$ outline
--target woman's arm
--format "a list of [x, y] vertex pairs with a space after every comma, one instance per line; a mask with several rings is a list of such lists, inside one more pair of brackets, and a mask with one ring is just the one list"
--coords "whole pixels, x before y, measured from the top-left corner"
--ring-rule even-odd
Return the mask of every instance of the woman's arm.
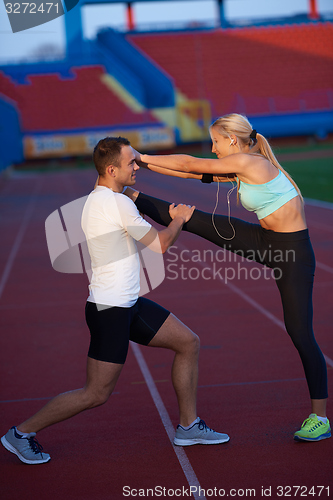
[[140, 155], [140, 161], [146, 164], [152, 165], [175, 171], [196, 174], [210, 173], [217, 176], [221, 174], [237, 174], [243, 172], [246, 165], [246, 155], [241, 153], [237, 153], [221, 159], [206, 159], [193, 157], [189, 155]]
[[[148, 163], [143, 160], [143, 156], [151, 158], [149, 155], [142, 155], [136, 150], [133, 147], [132, 149], [135, 155], [135, 160], [138, 165], [143, 168], [165, 175], [183, 178], [190, 179], [196, 179], [201, 181], [203, 172], [197, 173], [192, 173], [185, 171], [178, 170], [175, 168], [168, 168], [160, 166], [156, 164]], [[228, 182], [234, 178], [236, 174], [232, 173], [230, 174], [222, 174], [219, 176], [214, 176], [213, 182]], [[153, 156], [152, 158], [156, 158], [161, 159], [162, 155], [158, 156]], [[171, 156], [188, 156], [186, 155], [168, 155]]]
[[[222, 176], [213, 176], [213, 182], [229, 182], [236, 181], [237, 183], [237, 176], [234, 174], [226, 174]], [[126, 189], [123, 194], [124, 194], [130, 198], [134, 202], [135, 202], [140, 192], [140, 191], [137, 190], [130, 187], [126, 187]], [[195, 178], [199, 178], [201, 180], [202, 175], [200, 175], [195, 177]], [[164, 171], [168, 169], [162, 169]], [[173, 175], [171, 174], [166, 174], [169, 175]]]
[[195, 174], [173, 170], [166, 168], [165, 168], [150, 164], [142, 164], [141, 167], [146, 168], [152, 171], [165, 175], [182, 178], [189, 179], [196, 179], [201, 180], [202, 178], [202, 174]]
[[[142, 168], [147, 168], [152, 171], [166, 175], [171, 176], [188, 179], [193, 179], [202, 180], [202, 174], [192, 174], [184, 172], [180, 172], [173, 170], [168, 169], [149, 164]], [[237, 180], [237, 175], [233, 174], [223, 174], [219, 176], [213, 176], [213, 182], [228, 182]], [[98, 176], [94, 185], [94, 189], [96, 189], [99, 180], [99, 176]], [[139, 192], [137, 190], [135, 199]], [[129, 197], [133, 199], [132, 196], [130, 196], [125, 192]], [[129, 187], [130, 191], [133, 191]]]
[[213, 178], [213, 182], [228, 182], [237, 181], [237, 175], [233, 173], [229, 173], [231, 174], [224, 174], [217, 176], [214, 175]]
[[[158, 166], [141, 162], [141, 167], [165, 175], [170, 176], [187, 179], [191, 179], [202, 180], [202, 174], [197, 174], [182, 172], [175, 170], [170, 170], [169, 168], [159, 167]], [[228, 182], [237, 180], [236, 174], [232, 173], [228, 174], [221, 174], [217, 176], [214, 175], [212, 182]]]
[[171, 176], [189, 179], [189, 178], [201, 180], [202, 175], [198, 174], [193, 174], [182, 171], [178, 171], [175, 169], [164, 168], [155, 164], [151, 164], [146, 162], [142, 160], [142, 155], [136, 150], [132, 147], [133, 152], [135, 156], [135, 160], [138, 165], [142, 168], [148, 169], [152, 171], [166, 175]]

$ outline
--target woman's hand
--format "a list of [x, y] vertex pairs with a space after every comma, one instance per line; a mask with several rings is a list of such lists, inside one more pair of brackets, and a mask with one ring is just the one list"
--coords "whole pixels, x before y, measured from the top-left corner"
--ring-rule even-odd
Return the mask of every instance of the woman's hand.
[[142, 157], [141, 153], [140, 153], [132, 147], [133, 152], [135, 156], [135, 161], [137, 164], [138, 165], [143, 168], [148, 168], [147, 163], [143, 162], [141, 158]]

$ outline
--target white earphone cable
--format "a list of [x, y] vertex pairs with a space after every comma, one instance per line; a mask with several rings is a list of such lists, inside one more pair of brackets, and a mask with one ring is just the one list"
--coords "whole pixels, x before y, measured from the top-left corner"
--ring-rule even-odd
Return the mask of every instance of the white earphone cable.
[[228, 178], [231, 183], [233, 187], [227, 192], [228, 217], [228, 221], [233, 231], [233, 236], [229, 238], [223, 237], [219, 232], [216, 226], [214, 219], [215, 213], [218, 206], [219, 200], [219, 192], [220, 182], [218, 179], [218, 184], [216, 196], [216, 202], [212, 215], [212, 223], [215, 230], [219, 237], [225, 240], [229, 241], [233, 239], [235, 237], [236, 233], [234, 227], [231, 222], [230, 198], [231, 193], [237, 188], [237, 182], [234, 186], [234, 182], [232, 181]]

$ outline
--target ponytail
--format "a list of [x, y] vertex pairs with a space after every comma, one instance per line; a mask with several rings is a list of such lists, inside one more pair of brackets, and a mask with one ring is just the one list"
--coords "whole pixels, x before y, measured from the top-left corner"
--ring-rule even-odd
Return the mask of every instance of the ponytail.
[[273, 164], [277, 168], [285, 175], [295, 188], [301, 200], [302, 204], [304, 204], [304, 200], [300, 190], [296, 183], [288, 173], [281, 165], [278, 161], [271, 147], [266, 138], [262, 135], [257, 133], [256, 136], [256, 143], [251, 147], [250, 154], [257, 153], [261, 154]]

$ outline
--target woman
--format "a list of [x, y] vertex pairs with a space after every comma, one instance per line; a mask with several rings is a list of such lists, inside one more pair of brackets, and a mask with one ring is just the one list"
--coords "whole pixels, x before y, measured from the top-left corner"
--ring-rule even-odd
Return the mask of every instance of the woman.
[[[237, 179], [238, 193], [242, 204], [247, 210], [256, 212], [260, 224], [253, 224], [231, 217], [220, 215], [213, 215], [196, 210], [188, 223], [184, 225], [183, 229], [200, 236], [220, 246], [254, 260], [274, 269], [274, 275], [282, 300], [286, 329], [299, 353], [302, 361], [311, 398], [312, 412], [294, 436], [295, 440], [317, 441], [331, 436], [329, 421], [326, 416], [327, 388], [327, 377], [326, 364], [322, 353], [314, 337], [312, 325], [312, 295], [315, 261], [306, 223], [302, 196], [296, 184], [280, 165], [265, 137], [253, 130], [246, 117], [236, 114], [230, 114], [216, 120], [209, 129], [213, 144], [212, 149], [218, 159], [202, 159], [184, 155], [168, 155], [154, 156], [137, 154], [137, 162], [154, 171], [182, 177], [199, 178], [206, 182]], [[131, 195], [139, 210], [164, 226], [170, 223], [169, 203], [133, 191]]]

